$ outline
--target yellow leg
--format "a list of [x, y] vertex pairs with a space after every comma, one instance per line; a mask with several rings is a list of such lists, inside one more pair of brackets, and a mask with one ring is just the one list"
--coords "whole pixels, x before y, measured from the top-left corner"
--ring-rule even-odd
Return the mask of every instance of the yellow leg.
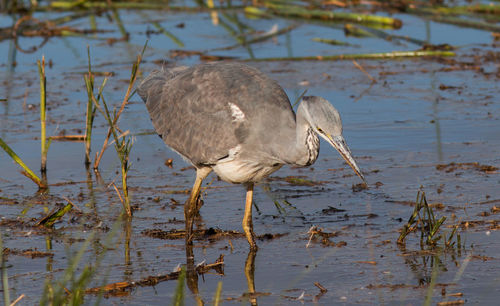
[[190, 196], [184, 207], [184, 211], [186, 230], [186, 244], [192, 244], [193, 232], [193, 228], [194, 218], [198, 211], [198, 206], [197, 204], [201, 187], [202, 182], [212, 170], [212, 169], [207, 167], [205, 168], [201, 168], [197, 169], [195, 182], [192, 189]]
[[252, 183], [248, 183], [247, 188], [246, 202], [245, 207], [245, 211], [243, 219], [242, 224], [247, 240], [250, 245], [251, 250], [257, 250], [257, 246], [255, 240], [255, 235], [253, 231], [252, 214], [252, 208], [253, 190], [254, 184]]

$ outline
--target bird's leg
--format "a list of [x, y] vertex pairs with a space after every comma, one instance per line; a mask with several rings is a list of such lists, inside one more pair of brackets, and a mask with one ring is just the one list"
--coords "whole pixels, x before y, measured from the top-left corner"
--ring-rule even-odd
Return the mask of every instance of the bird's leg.
[[252, 209], [253, 191], [254, 183], [248, 183], [247, 186], [247, 193], [246, 198], [245, 211], [243, 219], [242, 224], [247, 240], [249, 242], [251, 250], [257, 250], [257, 245], [255, 241], [255, 235], [253, 231], [252, 214]]
[[212, 169], [208, 167], [198, 168], [196, 174], [196, 178], [189, 198], [184, 207], [184, 211], [186, 231], [186, 244], [192, 244], [193, 230], [193, 226], [194, 218], [197, 213], [199, 208], [197, 204], [201, 187], [202, 182], [205, 177], [210, 173]]

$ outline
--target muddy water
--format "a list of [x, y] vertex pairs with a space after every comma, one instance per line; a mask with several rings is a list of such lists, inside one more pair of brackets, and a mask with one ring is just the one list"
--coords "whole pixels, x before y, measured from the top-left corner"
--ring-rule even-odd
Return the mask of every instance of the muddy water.
[[[311, 168], [295, 169], [284, 167], [255, 189], [254, 225], [260, 249], [256, 254], [249, 253], [246, 240], [237, 234], [209, 235], [215, 231], [241, 231], [245, 188], [218, 181], [214, 175], [207, 177], [198, 229], [210, 231], [194, 241], [194, 264], [211, 264], [224, 254], [223, 274], [214, 268], [201, 275], [187, 277], [185, 304], [211, 303], [220, 281], [224, 303], [297, 304], [301, 302], [324, 304], [419, 304], [428, 296], [435, 302], [459, 300], [492, 305], [499, 295], [498, 258], [500, 247], [496, 213], [500, 200], [498, 171], [482, 171], [480, 165], [500, 165], [498, 61], [484, 56], [499, 51], [488, 32], [438, 24], [403, 15], [404, 26], [397, 34], [410, 36], [436, 44], [447, 43], [460, 47], [452, 60], [357, 61], [378, 82], [374, 83], [350, 62], [310, 62], [250, 63], [280, 82], [293, 102], [303, 91], [329, 99], [342, 113], [344, 134], [369, 183], [369, 189], [357, 192], [351, 187], [360, 182], [335, 151], [324, 142], [317, 162]], [[183, 205], [195, 173], [154, 134], [144, 105], [135, 95], [121, 118], [120, 127], [135, 135], [129, 181], [134, 216], [130, 222], [116, 223], [122, 205], [109, 183], [118, 179], [119, 162], [111, 147], [102, 158], [99, 177], [84, 170], [84, 144], [71, 142], [53, 142], [48, 155], [49, 193], [38, 194], [35, 186], [18, 172], [18, 168], [3, 151], [0, 155], [0, 190], [1, 228], [5, 246], [11, 250], [7, 263], [11, 296], [26, 295], [23, 304], [38, 303], [46, 281], [60, 279], [69, 262], [90, 235], [94, 234], [77, 271], [81, 272], [85, 264], [100, 265], [89, 287], [118, 282], [137, 282], [151, 276], [166, 275], [187, 262], [183, 239], [162, 239], [148, 233], [183, 229]], [[47, 69], [49, 134], [79, 134], [84, 127], [86, 99], [82, 74], [86, 71], [86, 45], [90, 44], [94, 71], [114, 73], [104, 91], [109, 104], [119, 105], [126, 90], [131, 64], [147, 38], [148, 20], [157, 21], [184, 42], [184, 49], [201, 51], [236, 44], [222, 25], [214, 26], [208, 14], [121, 12], [131, 40], [110, 45], [102, 41], [79, 38], [53, 38], [34, 54], [15, 53], [9, 40], [0, 41], [2, 70], [0, 97], [8, 100], [0, 103], [0, 135], [32, 168], [38, 170], [39, 154], [38, 78], [35, 63], [43, 53], [53, 66]], [[274, 41], [209, 54], [238, 57], [292, 56], [413, 50], [419, 47], [407, 43], [398, 45], [378, 39], [345, 38], [342, 31], [329, 26], [301, 23], [296, 29]], [[440, 203], [434, 214], [447, 217], [443, 230], [448, 233], [458, 223], [463, 247], [445, 251], [421, 251], [417, 235], [410, 235], [405, 249], [397, 246], [398, 233], [414, 209], [411, 204], [422, 187], [430, 203]], [[119, 295], [106, 295], [103, 304], [163, 304], [171, 302], [178, 282], [170, 279], [151, 286], [137, 286]], [[198, 57], [168, 58], [169, 50], [181, 48], [163, 35], [151, 35], [142, 66], [143, 74], [159, 66], [159, 62], [190, 64], [199, 62]], [[52, 232], [32, 226], [49, 211], [64, 201], [65, 196], [79, 207], [58, 222]], [[293, 23], [285, 19], [255, 20], [238, 15], [240, 21], [266, 32], [276, 23], [280, 29]], [[107, 131], [102, 115], [97, 117], [94, 131], [93, 152], [99, 151]], [[334, 47], [309, 41], [313, 36], [343, 40], [360, 47]], [[98, 26], [112, 31], [108, 37], [119, 37], [116, 25], [101, 16]], [[328, 240], [313, 238], [307, 232], [313, 225], [332, 235]], [[296, 185], [287, 176], [304, 178], [307, 186]], [[24, 47], [39, 43], [36, 38], [19, 40]], [[72, 25], [87, 27], [87, 21], [80, 20]], [[166, 159], [173, 159], [172, 168], [165, 166]], [[97, 299], [92, 294], [84, 300], [89, 303]], [[14, 55], [18, 66], [8, 66]], [[8, 17], [2, 16], [2, 24], [9, 24]], [[314, 282], [328, 290], [323, 294]]]

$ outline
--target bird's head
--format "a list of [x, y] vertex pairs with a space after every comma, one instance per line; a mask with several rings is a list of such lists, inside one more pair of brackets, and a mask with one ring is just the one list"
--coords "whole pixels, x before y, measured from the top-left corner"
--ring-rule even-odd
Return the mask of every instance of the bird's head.
[[365, 183], [366, 183], [364, 176], [358, 166], [352, 155], [350, 150], [346, 143], [344, 138], [342, 135], [342, 124], [339, 112], [334, 108], [330, 102], [323, 98], [315, 96], [306, 96], [302, 98], [301, 108], [303, 108], [306, 119], [315, 132], [324, 139], [337, 150], [346, 162]]

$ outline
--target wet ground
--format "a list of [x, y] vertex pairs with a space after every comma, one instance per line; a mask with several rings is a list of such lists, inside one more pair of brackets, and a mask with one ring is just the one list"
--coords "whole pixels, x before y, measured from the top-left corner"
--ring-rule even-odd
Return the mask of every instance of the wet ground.
[[[254, 196], [254, 228], [258, 237], [259, 252], [250, 253], [241, 229], [245, 191], [242, 186], [226, 184], [212, 174], [205, 180], [201, 213], [193, 250], [197, 272], [187, 276], [185, 304], [212, 303], [220, 281], [223, 304], [287, 305], [292, 304], [421, 304], [427, 296], [432, 302], [461, 301], [468, 303], [493, 304], [498, 300], [500, 236], [498, 229], [500, 197], [498, 166], [500, 162], [499, 44], [489, 32], [427, 21], [415, 16], [396, 14], [403, 22], [402, 29], [385, 31], [438, 44], [456, 45], [456, 57], [395, 60], [357, 60], [361, 70], [351, 61], [323, 61], [247, 62], [269, 74], [283, 86], [293, 102], [307, 89], [307, 94], [321, 96], [332, 102], [342, 115], [346, 140], [365, 174], [370, 189], [355, 188], [359, 180], [333, 149], [323, 142], [319, 158], [312, 167], [300, 169], [284, 167], [257, 186]], [[53, 142], [48, 153], [49, 191], [41, 194], [4, 152], [0, 152], [0, 229], [8, 253], [6, 262], [11, 298], [26, 294], [20, 304], [38, 304], [46, 281], [61, 279], [70, 261], [92, 234], [76, 275], [88, 264], [100, 267], [87, 288], [124, 281], [126, 288], [108, 291], [101, 303], [138, 305], [170, 303], [176, 291], [178, 267], [187, 263], [184, 239], [175, 231], [184, 230], [183, 205], [194, 178], [194, 170], [155, 136], [144, 104], [134, 95], [122, 116], [119, 127], [134, 134], [129, 183], [134, 215], [130, 222], [117, 222], [122, 206], [110, 183], [119, 180], [119, 161], [112, 147], [105, 152], [99, 175], [85, 170], [83, 142]], [[114, 42], [80, 37], [51, 37], [45, 45], [31, 54], [16, 51], [12, 40], [0, 41], [1, 62], [0, 119], [0, 137], [11, 146], [32, 169], [38, 170], [40, 157], [39, 92], [36, 62], [43, 54], [51, 65], [47, 70], [49, 135], [81, 134], [85, 125], [86, 94], [83, 77], [87, 67], [87, 43], [90, 47], [94, 71], [111, 75], [105, 91], [108, 103], [118, 107], [125, 93], [132, 64], [147, 38], [149, 42], [140, 71], [145, 74], [163, 64], [196, 64], [200, 56], [172, 57], [171, 49], [202, 51], [206, 54], [234, 57], [238, 59], [416, 50], [419, 46], [374, 38], [345, 37], [343, 31], [330, 25], [276, 18], [266, 20], [246, 18], [243, 14], [231, 12], [219, 15], [219, 25], [214, 25], [209, 12], [194, 13], [119, 10], [131, 40]], [[462, 246], [448, 249], [421, 249], [417, 233], [409, 236], [405, 248], [397, 245], [398, 234], [412, 213], [418, 190], [424, 190], [436, 216], [447, 218], [441, 230], [448, 235], [457, 224]], [[246, 47], [204, 52], [238, 43], [222, 23], [238, 28], [235, 18], [258, 31], [297, 25], [290, 33]], [[77, 206], [49, 231], [34, 224], [58, 205], [66, 204], [65, 196]], [[94, 131], [93, 152], [100, 150], [108, 127], [103, 118], [98, 114]], [[97, 37], [121, 37], [116, 25], [105, 15], [97, 18], [99, 29], [111, 31]], [[183, 48], [167, 36], [152, 33], [154, 20], [184, 43]], [[314, 37], [343, 40], [356, 46], [333, 46], [310, 41]], [[21, 38], [17, 42], [26, 49], [43, 41], [39, 38]], [[89, 20], [78, 18], [71, 26], [87, 28]], [[11, 26], [10, 16], [0, 15], [0, 26]], [[90, 293], [85, 297], [86, 304], [96, 301], [97, 296]], [[37, 18], [57, 17], [65, 13], [47, 13]], [[314, 225], [316, 234], [308, 233]]]

